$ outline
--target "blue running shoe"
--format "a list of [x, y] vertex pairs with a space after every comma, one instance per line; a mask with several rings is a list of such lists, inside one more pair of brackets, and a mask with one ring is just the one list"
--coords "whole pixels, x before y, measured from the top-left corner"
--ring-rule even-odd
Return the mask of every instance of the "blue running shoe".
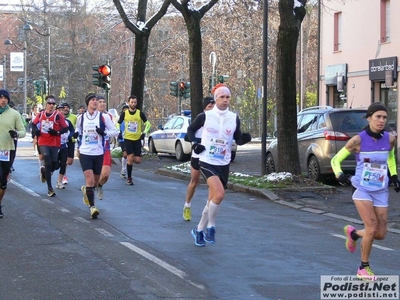
[[215, 244], [215, 227], [213, 226], [209, 228], [207, 228], [207, 231], [205, 235], [205, 241], [212, 244]]
[[193, 229], [192, 229], [191, 233], [195, 240], [195, 245], [199, 247], [204, 247], [206, 244], [204, 238], [204, 232], [202, 231], [197, 231], [197, 226]]

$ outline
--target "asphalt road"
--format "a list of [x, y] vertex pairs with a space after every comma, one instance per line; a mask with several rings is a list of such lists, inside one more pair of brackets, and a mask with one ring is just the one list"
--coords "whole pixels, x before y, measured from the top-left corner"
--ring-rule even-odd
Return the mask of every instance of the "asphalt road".
[[[357, 220], [361, 224], [360, 219], [351, 198], [352, 192], [352, 187], [344, 187], [340, 185], [334, 180], [329, 180], [327, 184], [326, 188], [311, 189], [308, 187], [292, 189], [280, 189], [272, 191], [279, 199], [277, 200], [298, 209], [311, 209], [322, 214], [327, 213], [333, 214], [336, 217], [344, 219], [348, 218]], [[243, 146], [239, 146], [235, 161], [230, 166], [230, 171], [246, 174], [261, 176], [262, 169], [261, 166], [261, 143], [250, 143]], [[400, 194], [395, 192], [392, 186], [389, 190], [389, 220], [388, 225], [391, 231], [400, 234]], [[157, 169], [178, 164], [174, 156], [170, 155], [160, 154], [158, 159], [149, 159], [140, 165], [136, 165], [135, 168], [155, 172]]]
[[[153, 163], [165, 165], [170, 158], [145, 162], [140, 167], [134, 169], [135, 186], [127, 186], [119, 176], [119, 166], [113, 166], [111, 178], [104, 188], [105, 200], [96, 202], [101, 212], [98, 220], [90, 220], [88, 208], [83, 205], [79, 188], [84, 183], [78, 160], [68, 169], [69, 183], [65, 190], [57, 190], [57, 196], [50, 198], [46, 196], [46, 185], [39, 181], [37, 160], [32, 155], [31, 144], [22, 142], [10, 184], [3, 202], [5, 216], [0, 221], [0, 299], [236, 299], [320, 299], [320, 275], [354, 274], [359, 262], [359, 250], [354, 254], [350, 254], [345, 250], [342, 229], [347, 222], [329, 215], [298, 209], [244, 193], [239, 193], [228, 190], [218, 217], [217, 230], [217, 244], [200, 248], [195, 246], [190, 231], [199, 219], [207, 196], [206, 185], [199, 185], [193, 203], [193, 221], [185, 222], [182, 218], [182, 210], [187, 181], [158, 175], [150, 167]], [[377, 274], [398, 275], [399, 247], [397, 234], [389, 233], [385, 241], [378, 241], [373, 250], [372, 265]]]

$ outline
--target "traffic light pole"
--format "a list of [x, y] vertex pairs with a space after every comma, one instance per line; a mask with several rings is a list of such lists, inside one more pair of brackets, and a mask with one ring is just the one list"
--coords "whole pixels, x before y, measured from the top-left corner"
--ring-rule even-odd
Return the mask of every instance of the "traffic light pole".
[[109, 90], [106, 90], [105, 92], [106, 106], [107, 104], [106, 110], [108, 111], [110, 106], [109, 99]]
[[178, 100], [178, 110], [177, 114], [180, 115], [181, 115], [182, 107], [181, 109], [182, 101], [182, 96], [179, 95]]

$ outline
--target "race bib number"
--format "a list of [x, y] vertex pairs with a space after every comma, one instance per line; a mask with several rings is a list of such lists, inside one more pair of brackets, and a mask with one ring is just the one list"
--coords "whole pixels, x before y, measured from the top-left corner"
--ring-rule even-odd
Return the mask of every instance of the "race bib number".
[[129, 121], [128, 124], [127, 128], [128, 132], [132, 133], [136, 133], [138, 130], [138, 124], [137, 122], [133, 122]]
[[67, 143], [69, 135], [69, 132], [66, 133], [62, 134], [61, 135], [61, 144], [63, 144]]
[[0, 161], [10, 161], [10, 151], [6, 150], [1, 150], [0, 153]]
[[86, 126], [85, 130], [83, 132], [83, 140], [85, 144], [91, 144], [89, 145], [97, 144], [98, 142], [98, 134], [97, 134], [95, 126]]
[[45, 120], [46, 121], [42, 121], [41, 132], [45, 133], [49, 133], [48, 132], [49, 129], [53, 129], [54, 122], [53, 121]]
[[210, 141], [210, 145], [209, 154], [208, 152], [209, 157], [220, 159], [224, 159], [224, 158], [226, 154], [228, 144], [227, 140], [221, 139], [214, 139], [213, 137]]
[[383, 188], [384, 186], [387, 175], [388, 170], [387, 169], [387, 165], [383, 164], [383, 165], [379, 164], [365, 163], [361, 174], [361, 185], [366, 187]]

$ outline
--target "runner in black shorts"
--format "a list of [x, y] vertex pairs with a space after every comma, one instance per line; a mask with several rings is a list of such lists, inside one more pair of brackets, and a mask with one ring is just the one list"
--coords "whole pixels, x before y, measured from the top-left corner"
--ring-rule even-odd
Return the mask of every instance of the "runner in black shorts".
[[128, 104], [129, 108], [121, 113], [118, 123], [123, 129], [123, 133], [122, 133], [125, 144], [126, 151], [128, 160], [127, 165], [127, 177], [126, 185], [133, 185], [132, 175], [132, 171], [133, 163], [140, 164], [141, 162], [141, 158], [142, 140], [144, 140], [145, 136], [149, 131], [151, 126], [144, 113], [137, 109], [137, 100], [136, 96], [132, 95], [129, 97]]
[[[185, 202], [183, 210], [183, 217], [185, 221], [191, 221], [191, 200], [194, 195], [196, 187], [199, 184], [200, 176], [199, 155], [192, 151], [191, 160], [191, 178], [187, 188]], [[205, 97], [203, 100], [203, 107], [204, 111], [210, 110], [215, 106], [215, 101], [213, 97]], [[198, 142], [202, 142], [201, 141], [202, 128], [195, 133], [196, 138], [198, 138]]]

